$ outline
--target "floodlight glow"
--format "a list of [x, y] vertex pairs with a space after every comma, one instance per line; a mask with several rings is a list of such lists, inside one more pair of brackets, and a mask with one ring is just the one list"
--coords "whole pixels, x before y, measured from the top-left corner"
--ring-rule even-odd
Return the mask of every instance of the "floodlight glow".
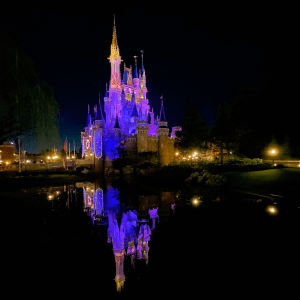
[[271, 205], [267, 207], [267, 212], [272, 215], [274, 215], [278, 214], [278, 210], [276, 206]]
[[201, 201], [199, 199], [195, 198], [192, 200], [193, 207], [194, 205], [195, 207], [199, 205]]

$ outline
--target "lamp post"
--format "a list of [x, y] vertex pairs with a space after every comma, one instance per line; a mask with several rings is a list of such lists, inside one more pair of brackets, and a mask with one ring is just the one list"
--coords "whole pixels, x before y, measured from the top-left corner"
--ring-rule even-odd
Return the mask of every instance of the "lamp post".
[[275, 159], [276, 151], [277, 150], [273, 149], [272, 148], [271, 153], [273, 157], [273, 164], [274, 166]]

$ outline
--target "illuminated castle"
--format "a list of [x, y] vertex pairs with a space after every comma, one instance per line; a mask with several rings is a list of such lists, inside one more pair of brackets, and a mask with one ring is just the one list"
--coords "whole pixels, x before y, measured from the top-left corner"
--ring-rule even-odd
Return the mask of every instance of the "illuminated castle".
[[159, 116], [155, 116], [147, 98], [146, 75], [143, 60], [143, 50], [142, 53], [141, 67], [139, 71], [137, 65], [137, 57], [135, 57], [135, 66], [133, 71], [131, 65], [129, 69], [124, 65], [123, 77], [120, 70], [121, 58], [117, 42], [116, 27], [114, 23], [111, 49], [109, 59], [111, 66], [111, 75], [109, 89], [106, 85], [106, 90], [104, 100], [104, 106], [105, 118], [102, 109], [101, 102], [99, 96], [99, 105], [94, 105], [94, 114], [93, 119], [88, 106], [87, 125], [84, 132], [81, 133], [82, 147], [82, 155], [86, 158], [90, 158], [94, 156], [99, 159], [105, 155], [109, 159], [117, 158], [115, 149], [118, 145], [123, 144], [127, 150], [141, 152], [158, 152], [159, 160], [161, 165], [168, 165], [174, 158], [174, 139], [169, 137], [169, 131], [164, 111], [163, 101], [161, 101], [161, 107]]

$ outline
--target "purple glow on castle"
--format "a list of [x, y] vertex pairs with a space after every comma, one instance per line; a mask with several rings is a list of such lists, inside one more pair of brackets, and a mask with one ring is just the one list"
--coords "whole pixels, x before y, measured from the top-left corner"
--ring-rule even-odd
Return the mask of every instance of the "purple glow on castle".
[[90, 158], [94, 156], [99, 159], [104, 153], [109, 159], [113, 159], [117, 158], [115, 148], [121, 143], [126, 143], [126, 141], [133, 141], [137, 139], [137, 133], [147, 133], [147, 137], [158, 141], [160, 136], [169, 136], [169, 132], [163, 106], [163, 102], [161, 99], [161, 105], [160, 114], [155, 117], [153, 110], [150, 106], [147, 97], [146, 74], [143, 59], [143, 51], [141, 51], [141, 67], [138, 72], [137, 59], [135, 55], [135, 65], [133, 70], [131, 65], [128, 69], [124, 62], [124, 69], [122, 79], [120, 70], [121, 58], [117, 42], [116, 27], [114, 23], [111, 48], [111, 52], [108, 59], [111, 65], [111, 75], [109, 89], [106, 85], [106, 92], [103, 100], [104, 108], [104, 116], [103, 114], [101, 102], [99, 94], [99, 106], [94, 105], [94, 119], [92, 117], [88, 106], [88, 111], [87, 124], [84, 132], [81, 133], [82, 145], [82, 156], [86, 158]]

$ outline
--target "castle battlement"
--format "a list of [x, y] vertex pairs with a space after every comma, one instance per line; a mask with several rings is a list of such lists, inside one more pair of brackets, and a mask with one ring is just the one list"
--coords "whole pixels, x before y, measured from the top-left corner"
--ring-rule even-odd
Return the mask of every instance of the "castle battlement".
[[148, 135], [147, 139], [148, 138], [150, 140], [158, 140], [159, 138], [157, 136], [153, 135]]

